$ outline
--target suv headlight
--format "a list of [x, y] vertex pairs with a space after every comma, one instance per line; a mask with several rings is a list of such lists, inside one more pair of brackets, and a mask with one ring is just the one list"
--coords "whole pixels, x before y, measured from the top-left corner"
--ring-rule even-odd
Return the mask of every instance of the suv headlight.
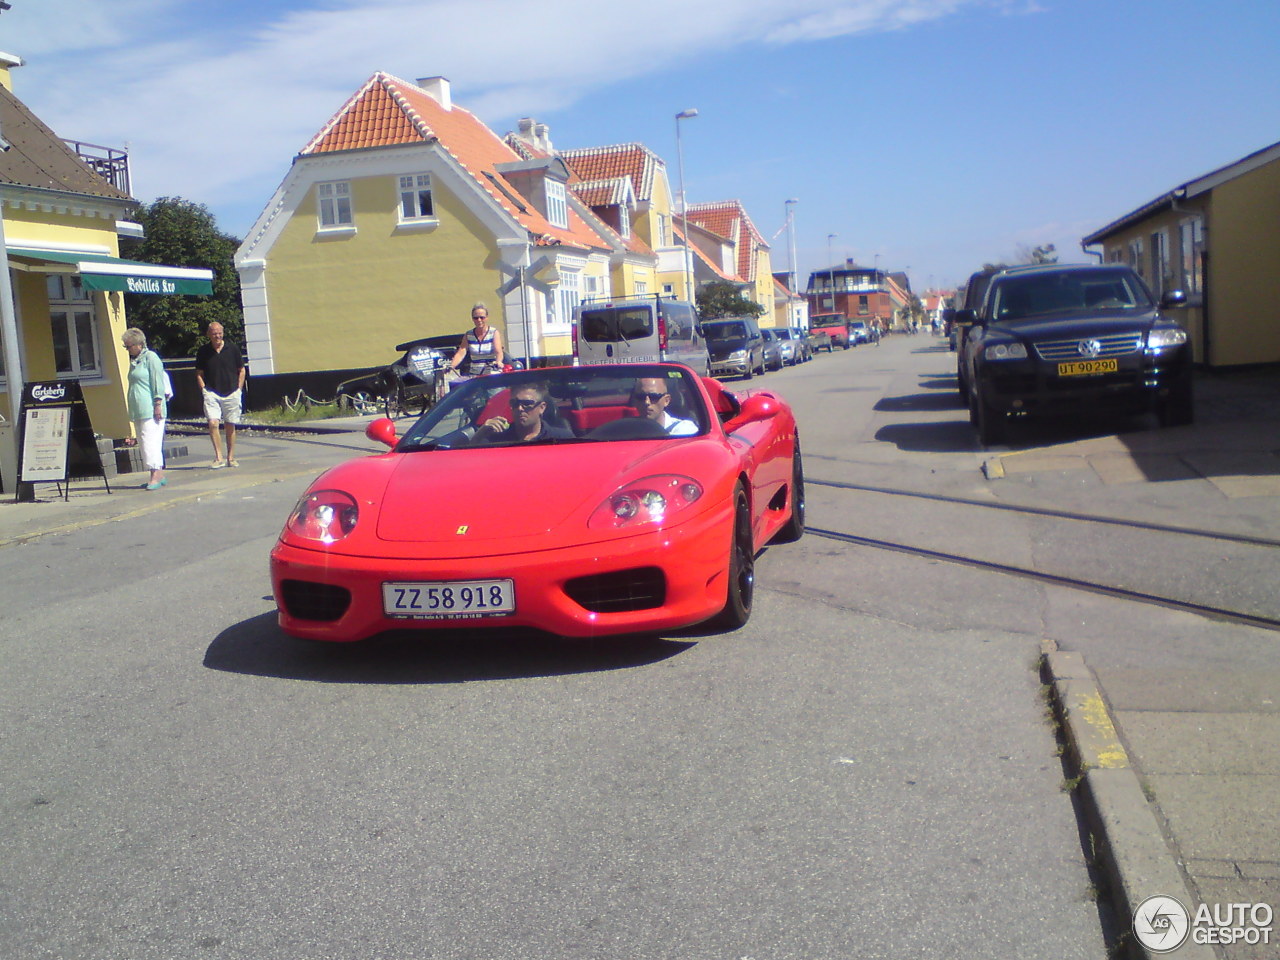
[[1020, 342], [994, 344], [986, 347], [984, 351], [984, 358], [990, 361], [1023, 359], [1027, 357], [1026, 347]]
[[1188, 338], [1186, 331], [1179, 327], [1155, 327], [1149, 332], [1147, 340], [1148, 349], [1157, 350], [1180, 346], [1186, 343]]

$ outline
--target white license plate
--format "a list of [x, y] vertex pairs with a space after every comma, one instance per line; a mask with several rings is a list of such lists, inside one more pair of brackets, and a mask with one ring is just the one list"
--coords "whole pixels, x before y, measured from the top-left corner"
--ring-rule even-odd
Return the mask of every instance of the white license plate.
[[497, 580], [383, 583], [382, 587], [384, 611], [387, 616], [417, 619], [471, 619], [509, 614], [515, 611], [513, 580], [508, 579]]

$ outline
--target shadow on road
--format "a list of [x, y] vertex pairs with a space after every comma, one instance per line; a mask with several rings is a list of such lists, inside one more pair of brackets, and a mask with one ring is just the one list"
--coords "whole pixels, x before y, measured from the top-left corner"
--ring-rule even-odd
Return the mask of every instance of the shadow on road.
[[936, 452], [967, 452], [975, 450], [976, 442], [973, 431], [967, 420], [897, 424], [886, 425], [875, 433], [876, 441], [891, 443], [905, 451]]
[[250, 675], [332, 683], [399, 684], [455, 683], [584, 673], [644, 666], [666, 660], [692, 647], [695, 643], [650, 637], [613, 637], [597, 639], [558, 638], [530, 631], [503, 630], [392, 632], [355, 644], [325, 644], [295, 639], [280, 631], [274, 611], [236, 624], [220, 633], [205, 651], [204, 666], [211, 669]]
[[895, 413], [919, 411], [958, 411], [959, 405], [954, 389], [948, 393], [927, 393], [881, 398], [875, 405], [873, 409], [878, 412], [891, 412]]

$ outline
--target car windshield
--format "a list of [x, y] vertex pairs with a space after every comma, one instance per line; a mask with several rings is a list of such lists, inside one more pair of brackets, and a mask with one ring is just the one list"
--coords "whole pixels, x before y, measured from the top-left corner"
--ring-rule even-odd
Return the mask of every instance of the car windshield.
[[407, 452], [537, 444], [566, 444], [609, 441], [659, 440], [707, 433], [711, 420], [693, 371], [668, 365], [633, 365], [629, 364], [554, 368], [478, 377], [460, 384], [411, 426], [395, 447], [396, 452]]
[[654, 330], [653, 313], [651, 306], [636, 307], [612, 307], [582, 310], [580, 317], [580, 335], [586, 343], [604, 343], [642, 339], [652, 335]]
[[705, 337], [709, 340], [719, 340], [735, 338], [741, 338], [746, 336], [746, 329], [744, 324], [740, 322], [729, 322], [705, 325]]
[[792, 339], [792, 331], [787, 328], [781, 328], [776, 331], [777, 337], [783, 340], [788, 340]]
[[991, 293], [991, 316], [998, 321], [1026, 319], [1064, 312], [1151, 309], [1152, 303], [1144, 287], [1134, 274], [1124, 270], [1084, 269], [1003, 277], [994, 284]]

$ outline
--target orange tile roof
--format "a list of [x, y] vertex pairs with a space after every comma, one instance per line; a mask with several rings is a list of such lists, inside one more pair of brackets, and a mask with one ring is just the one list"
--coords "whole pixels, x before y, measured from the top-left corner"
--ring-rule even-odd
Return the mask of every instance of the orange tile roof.
[[538, 245], [562, 243], [585, 249], [609, 249], [597, 226], [589, 224], [570, 207], [568, 228], [555, 227], [519, 194], [495, 168], [497, 164], [519, 162], [524, 159], [473, 114], [455, 104], [449, 110], [419, 86], [378, 71], [357, 91], [302, 150], [299, 156], [418, 143], [438, 143], [500, 208], [533, 234]]
[[560, 156], [569, 166], [578, 180], [593, 181], [627, 177], [631, 179], [636, 198], [641, 201], [651, 200], [656, 171], [664, 166], [663, 161], [647, 148], [637, 142], [610, 146], [561, 151]]
[[737, 263], [739, 278], [754, 282], [757, 264], [756, 252], [760, 248], [769, 246], [746, 212], [740, 200], [690, 205], [687, 210], [687, 218], [702, 227], [728, 239], [736, 244]]

